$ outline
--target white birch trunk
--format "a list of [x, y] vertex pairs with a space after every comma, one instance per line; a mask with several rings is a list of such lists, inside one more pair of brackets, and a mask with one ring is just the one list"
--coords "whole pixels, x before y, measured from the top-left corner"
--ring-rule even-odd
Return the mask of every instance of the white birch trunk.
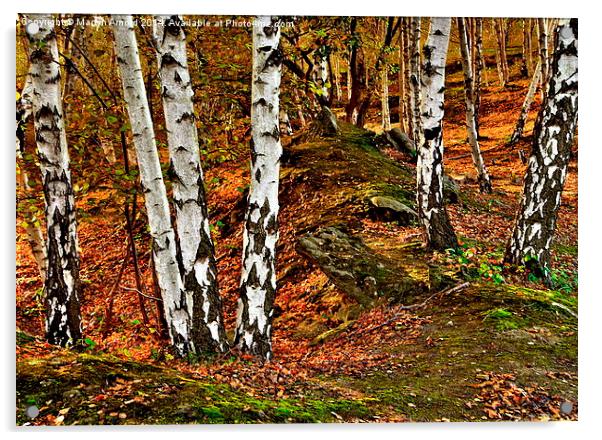
[[[21, 92], [19, 100], [17, 102], [17, 125], [16, 148], [17, 170], [17, 182], [22, 188], [27, 197], [34, 197], [34, 191], [29, 182], [29, 178], [25, 168], [19, 164], [24, 161], [22, 153], [24, 149], [24, 126], [31, 115], [32, 111], [32, 96], [33, 90], [31, 76], [27, 75], [26, 82]], [[39, 219], [29, 209], [25, 209], [23, 213], [27, 240], [38, 269], [43, 284], [46, 280], [46, 270], [47, 264], [46, 245]]]
[[475, 73], [474, 90], [475, 118], [476, 132], [477, 130], [477, 138], [480, 134], [480, 110], [481, 102], [482, 78], [484, 67], [483, 48], [482, 44], [483, 34], [483, 18], [475, 18], [475, 33], [474, 56]]
[[405, 66], [404, 72], [405, 84], [403, 100], [404, 104], [404, 114], [406, 115], [407, 125], [407, 133], [413, 136], [414, 130], [414, 122], [412, 101], [411, 69], [411, 18], [405, 16], [403, 19], [404, 26], [403, 33], [404, 46]]
[[420, 113], [421, 109], [421, 91], [420, 68], [420, 35], [421, 17], [413, 17], [411, 20], [411, 55], [410, 68], [411, 72], [410, 77], [410, 83], [412, 94], [412, 115], [413, 137], [415, 145], [422, 145], [422, 132], [421, 117]]
[[256, 17], [263, 25], [253, 27], [253, 50], [252, 105], [251, 181], [243, 237], [243, 249], [242, 270], [235, 339], [235, 344], [243, 351], [257, 355], [267, 360], [272, 359], [272, 347], [271, 340], [273, 307], [276, 291], [276, 273], [275, 262], [278, 233], [277, 217], [279, 208], [278, 195], [280, 158], [282, 153], [278, 126], [279, 102], [279, 90], [281, 78], [281, 64], [282, 56], [279, 48], [280, 28], [275, 25], [276, 17]]
[[540, 63], [538, 63], [532, 78], [526, 95], [524, 100], [518, 120], [510, 140], [509, 144], [512, 145], [514, 144], [521, 138], [531, 105], [533, 101], [541, 75], [541, 68]]
[[472, 73], [464, 18], [458, 18], [458, 24], [465, 82], [466, 123], [473, 162], [477, 171], [480, 190], [486, 193], [491, 193], [492, 189], [490, 179], [480, 150], [476, 128], [476, 123], [475, 110], [473, 96], [473, 78]]
[[47, 276], [45, 285], [46, 325], [46, 337], [50, 343], [65, 346], [78, 343], [82, 336], [80, 301], [79, 259], [74, 197], [69, 166], [69, 160], [61, 99], [60, 72], [58, 50], [52, 15], [36, 15], [29, 16], [34, 22], [26, 28], [30, 46], [30, 74], [32, 83], [32, 105], [36, 138], [46, 204], [47, 238]]
[[169, 206], [156, 145], [154, 133], [144, 85], [133, 22], [131, 15], [113, 15], [111, 19], [115, 40], [115, 49], [122, 80], [124, 97], [129, 115], [145, 201], [151, 235], [153, 239], [153, 258], [164, 307], [165, 315], [171, 341], [180, 357], [196, 351], [191, 334], [192, 318], [189, 307], [194, 305], [194, 299], [191, 293], [185, 292], [176, 258], [176, 243], [175, 234], [171, 224]]
[[458, 247], [457, 239], [446, 210], [443, 195], [443, 132], [445, 69], [451, 26], [451, 18], [439, 18], [433, 17], [431, 21], [430, 30], [424, 53], [424, 60], [422, 68], [422, 122], [424, 130], [423, 143], [417, 147], [417, 202], [419, 217], [423, 227], [427, 248], [442, 250]]
[[537, 119], [532, 150], [525, 177], [523, 194], [515, 225], [506, 250], [505, 261], [512, 264], [525, 265], [538, 272], [551, 284], [549, 275], [550, 259], [550, 246], [554, 235], [557, 215], [560, 204], [562, 191], [567, 174], [571, 148], [577, 124], [578, 102], [578, 54], [577, 19], [562, 19], [555, 33], [555, 48], [545, 100]]
[[547, 23], [547, 19], [543, 18], [539, 18], [537, 21], [538, 26], [539, 40], [539, 59], [541, 72], [542, 98], [545, 93], [547, 80], [549, 72], [548, 37]]
[[223, 323], [221, 298], [219, 294], [216, 263], [210, 229], [199, 148], [199, 144], [192, 98], [194, 94], [188, 69], [186, 49], [186, 37], [183, 30], [181, 16], [155, 16], [153, 23], [156, 47], [158, 51], [158, 65], [170, 160], [173, 173], [173, 196], [176, 214], [176, 228], [181, 260], [181, 274], [187, 295], [192, 298], [192, 303], [187, 302], [187, 310], [191, 313], [192, 339], [197, 351], [209, 352], [213, 351], [222, 352], [228, 347]]

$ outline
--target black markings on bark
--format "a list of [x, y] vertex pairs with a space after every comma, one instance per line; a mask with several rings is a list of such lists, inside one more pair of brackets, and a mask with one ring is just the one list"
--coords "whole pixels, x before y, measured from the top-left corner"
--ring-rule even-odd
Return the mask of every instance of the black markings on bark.
[[[537, 118], [535, 125], [531, 155], [524, 183], [523, 197], [511, 237], [507, 245], [504, 259], [506, 263], [529, 266], [532, 271], [542, 276], [548, 285], [552, 284], [549, 271], [550, 263], [550, 245], [554, 235], [560, 199], [568, 169], [571, 153], [571, 148], [577, 121], [577, 71], [570, 77], [571, 83], [556, 84], [560, 70], [559, 63], [561, 56], [577, 56], [577, 38], [566, 46], [559, 39], [559, 32], [563, 32], [562, 25], [556, 32], [556, 48], [550, 70], [550, 82], [544, 105]], [[553, 157], [547, 149], [551, 141], [555, 141], [558, 153]], [[558, 100], [556, 86], [561, 92], [573, 95], [574, 101], [569, 95]], [[576, 23], [571, 20], [567, 26], [576, 33]], [[556, 167], [553, 173], [548, 172], [552, 167]], [[550, 127], [559, 128], [550, 132]], [[546, 159], [552, 161], [546, 165]]]

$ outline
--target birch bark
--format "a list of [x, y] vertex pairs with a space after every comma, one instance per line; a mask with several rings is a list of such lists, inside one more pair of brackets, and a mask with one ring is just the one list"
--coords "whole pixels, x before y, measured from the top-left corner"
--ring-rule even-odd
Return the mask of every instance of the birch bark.
[[429, 36], [423, 52], [424, 60], [422, 67], [422, 92], [423, 98], [422, 109], [424, 132], [423, 143], [418, 146], [417, 169], [417, 199], [418, 213], [423, 227], [427, 248], [442, 250], [458, 247], [456, 235], [450, 222], [443, 198], [443, 145], [442, 138], [443, 132], [445, 67], [451, 27], [451, 18], [440, 18], [432, 17], [431, 22]]
[[541, 68], [540, 63], [538, 63], [535, 70], [522, 106], [518, 120], [510, 140], [509, 145], [513, 145], [521, 138], [531, 105], [533, 101], [541, 75]]
[[578, 110], [578, 40], [577, 19], [562, 19], [555, 33], [555, 47], [545, 101], [537, 119], [532, 150], [525, 178], [523, 195], [511, 237], [506, 248], [505, 261], [512, 264], [526, 265], [537, 271], [551, 284], [550, 273], [550, 245], [553, 239], [561, 196], [567, 174], [571, 148], [577, 124]]
[[413, 137], [414, 142], [417, 146], [422, 144], [423, 129], [422, 128], [420, 111], [421, 109], [421, 91], [420, 68], [420, 35], [421, 17], [413, 17], [411, 23], [411, 62], [410, 60], [411, 70], [410, 82], [412, 93], [412, 115]]
[[42, 174], [46, 211], [47, 233], [47, 276], [45, 286], [46, 319], [45, 323], [46, 337], [50, 343], [65, 346], [77, 344], [82, 336], [80, 304], [79, 256], [74, 197], [70, 171], [61, 97], [59, 58], [53, 19], [51, 15], [36, 14], [29, 17], [34, 21], [27, 26], [26, 31], [30, 46], [30, 75], [32, 83], [32, 106], [38, 153]]
[[273, 356], [271, 339], [272, 327], [273, 307], [276, 291], [276, 244], [278, 237], [278, 228], [277, 217], [279, 208], [278, 195], [280, 158], [282, 153], [279, 129], [279, 90], [281, 79], [281, 69], [282, 55], [279, 47], [280, 29], [276, 24], [278, 18], [269, 16], [260, 16], [255, 19], [263, 25], [253, 27], [252, 111], [251, 115], [252, 131], [251, 154], [251, 179], [243, 238], [243, 250], [242, 269], [235, 338], [235, 343], [242, 351], [254, 354], [269, 361]]
[[179, 356], [185, 356], [189, 353], [196, 353], [196, 348], [192, 339], [192, 315], [190, 311], [194, 306], [194, 298], [190, 292], [186, 292], [179, 271], [176, 255], [176, 238], [171, 222], [168, 200], [157, 149], [141, 68], [132, 15], [113, 15], [111, 19], [115, 41], [115, 50], [122, 80], [124, 98], [129, 116], [144, 195], [150, 231], [153, 241], [153, 258], [164, 307], [165, 316], [171, 341]]
[[465, 23], [464, 18], [458, 18], [458, 24], [465, 82], [466, 123], [473, 162], [477, 171], [480, 190], [485, 193], [491, 193], [492, 189], [490, 179], [480, 150], [476, 128], [476, 123], [474, 102], [473, 93], [473, 80], [467, 41]]
[[173, 196], [176, 214], [176, 226], [181, 262], [181, 274], [186, 292], [192, 297], [192, 304], [186, 304], [191, 312], [192, 338], [197, 350], [222, 352], [226, 350], [227, 343], [222, 316], [222, 306], [218, 287], [216, 263], [208, 216], [203, 174], [199, 150], [199, 144], [192, 98], [194, 94], [188, 68], [186, 49], [186, 37], [181, 24], [183, 19], [179, 16], [155, 16], [154, 22], [154, 35], [158, 56], [158, 65], [171, 168], [173, 173]]

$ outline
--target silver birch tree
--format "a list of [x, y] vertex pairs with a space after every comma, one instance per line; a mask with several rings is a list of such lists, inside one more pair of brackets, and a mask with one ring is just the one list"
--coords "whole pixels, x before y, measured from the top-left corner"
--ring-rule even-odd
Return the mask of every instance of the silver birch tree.
[[474, 165], [477, 171], [480, 190], [485, 193], [491, 193], [492, 190], [490, 178], [485, 165], [480, 149], [476, 127], [476, 121], [473, 92], [473, 77], [471, 69], [470, 57], [464, 18], [458, 18], [458, 24], [460, 39], [460, 44], [464, 74], [464, 84], [466, 111], [466, 122], [469, 141], [471, 148], [471, 153]]
[[420, 112], [421, 108], [421, 91], [420, 68], [420, 51], [421, 17], [413, 17], [411, 20], [411, 35], [410, 84], [412, 92], [412, 116], [413, 138], [415, 145], [422, 145], [422, 129]]
[[252, 132], [251, 151], [251, 180], [243, 236], [243, 248], [242, 269], [235, 338], [235, 343], [240, 350], [251, 353], [269, 361], [273, 357], [271, 340], [273, 308], [276, 291], [276, 273], [275, 262], [278, 233], [277, 217], [279, 208], [278, 195], [280, 158], [282, 153], [279, 131], [279, 90], [281, 79], [281, 67], [282, 55], [279, 48], [280, 29], [276, 24], [278, 18], [269, 16], [259, 16], [253, 28], [252, 110], [251, 115]]
[[458, 247], [456, 235], [450, 222], [444, 202], [443, 191], [443, 132], [445, 68], [451, 27], [451, 18], [440, 18], [432, 17], [428, 39], [423, 51], [424, 57], [422, 68], [422, 122], [424, 133], [422, 144], [418, 145], [417, 168], [417, 203], [419, 217], [423, 227], [426, 244], [429, 249], [443, 250]]
[[[24, 127], [32, 113], [32, 85], [31, 76], [27, 75], [26, 81], [16, 105], [17, 109], [17, 125], [16, 148], [17, 170], [17, 181], [28, 198], [34, 196], [34, 190], [30, 184], [30, 180], [25, 167], [23, 165], [25, 160], [22, 153], [24, 149]], [[23, 213], [26, 236], [39, 272], [43, 284], [46, 280], [47, 260], [46, 245], [41, 225], [40, 219], [35, 215], [35, 211], [26, 208]]]
[[51, 15], [34, 14], [29, 17], [32, 21], [25, 27], [30, 46], [29, 54], [30, 66], [29, 74], [32, 82], [32, 106], [37, 147], [44, 191], [47, 229], [47, 276], [45, 284], [45, 296], [46, 318], [45, 322], [46, 338], [50, 343], [65, 346], [76, 344], [81, 340], [82, 334], [80, 303], [79, 257], [75, 207], [61, 97], [59, 56], [53, 18]]
[[130, 121], [139, 169], [141, 182], [144, 193], [149, 226], [153, 242], [152, 250], [158, 284], [161, 292], [166, 320], [171, 341], [180, 357], [196, 351], [191, 332], [194, 301], [192, 293], [185, 291], [176, 256], [176, 238], [171, 223], [168, 200], [160, 163], [143, 79], [133, 21], [131, 15], [113, 15], [111, 19], [115, 42], [115, 50], [122, 81], [124, 97]]
[[541, 273], [547, 283], [551, 283], [549, 274], [550, 262], [550, 247], [554, 234], [561, 195], [567, 174], [571, 148], [576, 128], [578, 115], [578, 40], [577, 19], [562, 19], [555, 33], [555, 47], [545, 100], [536, 123], [531, 155], [529, 159], [524, 184], [524, 190], [514, 227], [506, 249], [505, 259], [507, 263], [520, 265], [524, 264]]
[[531, 105], [535, 96], [536, 90], [541, 77], [541, 68], [540, 63], [538, 63], [532, 78], [522, 106], [521, 111], [514, 130], [510, 140], [509, 145], [513, 145], [521, 138]]
[[181, 262], [181, 274], [187, 295], [192, 296], [192, 304], [186, 304], [191, 312], [192, 338], [198, 351], [214, 351], [223, 352], [227, 347], [227, 341], [223, 324], [221, 299], [219, 294], [216, 263], [210, 229], [199, 148], [199, 142], [192, 99], [193, 93], [188, 67], [186, 49], [186, 37], [181, 24], [183, 19], [179, 16], [155, 16], [153, 22], [155, 43], [158, 53], [158, 65], [171, 168], [173, 177], [173, 197], [176, 215], [176, 226]]

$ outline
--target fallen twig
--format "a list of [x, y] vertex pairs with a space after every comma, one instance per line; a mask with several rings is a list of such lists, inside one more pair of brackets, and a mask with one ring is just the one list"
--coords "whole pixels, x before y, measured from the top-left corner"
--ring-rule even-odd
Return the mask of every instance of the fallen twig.
[[[398, 306], [398, 311], [404, 311], [417, 309], [423, 307], [433, 298], [440, 295], [450, 294], [464, 289], [470, 285], [470, 282], [465, 282], [455, 286], [435, 293], [430, 296], [420, 303], [415, 304], [406, 306]], [[397, 319], [402, 315], [398, 312], [392, 317], [386, 321], [376, 326], [354, 333], [350, 333], [347, 338], [358, 336], [378, 329], [383, 327], [391, 323]]]

